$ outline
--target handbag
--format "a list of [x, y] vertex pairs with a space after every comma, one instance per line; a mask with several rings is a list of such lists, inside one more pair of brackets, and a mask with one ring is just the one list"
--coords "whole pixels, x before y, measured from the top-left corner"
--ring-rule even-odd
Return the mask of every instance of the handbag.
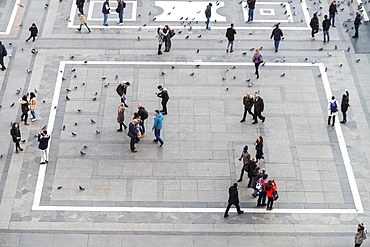
[[278, 200], [279, 196], [277, 190], [274, 190], [273, 194], [272, 192], [273, 198], [274, 201]]

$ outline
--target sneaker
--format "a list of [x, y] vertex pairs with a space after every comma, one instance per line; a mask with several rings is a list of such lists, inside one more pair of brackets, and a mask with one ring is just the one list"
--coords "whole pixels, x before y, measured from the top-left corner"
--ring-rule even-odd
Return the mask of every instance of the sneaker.
[[80, 32], [82, 30], [79, 28], [76, 29]]
[[127, 108], [129, 107], [127, 104], [123, 105]]
[[257, 124], [259, 122], [252, 122], [252, 124]]
[[49, 163], [47, 162], [49, 161], [45, 160], [46, 163]]
[[164, 143], [164, 142], [160, 144], [160, 147], [162, 147]]
[[263, 124], [265, 122], [265, 118], [263, 118], [262, 121]]
[[23, 149], [21, 148], [18, 149], [21, 151], [23, 151]]
[[122, 23], [117, 24], [120, 26], [121, 26], [124, 24]]
[[6, 70], [6, 68], [1, 68], [2, 71]]
[[37, 120], [37, 118], [35, 118], [31, 120], [33, 122]]
[[108, 26], [108, 24], [103, 24], [104, 26]]

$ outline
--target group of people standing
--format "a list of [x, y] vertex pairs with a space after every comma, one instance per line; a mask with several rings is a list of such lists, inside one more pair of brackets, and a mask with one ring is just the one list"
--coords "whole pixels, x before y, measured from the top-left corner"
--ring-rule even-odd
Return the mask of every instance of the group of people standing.
[[171, 48], [172, 45], [171, 40], [174, 36], [175, 35], [175, 31], [171, 29], [168, 25], [163, 26], [165, 27], [159, 26], [157, 30], [158, 48], [158, 55], [163, 55], [162, 48], [164, 42], [165, 46], [164, 52], [169, 52]]
[[[122, 0], [117, 0], [117, 6], [115, 11], [118, 13], [119, 20], [118, 20], [117, 24], [121, 26], [124, 22], [124, 10], [126, 7], [126, 3]], [[103, 24], [104, 26], [108, 26], [108, 19], [110, 12], [111, 8], [110, 5], [109, 0], [105, 0], [102, 7], [103, 19]], [[83, 11], [82, 13], [80, 9], [80, 12], [83, 16]], [[81, 0], [77, 0], [77, 2], [79, 1]]]
[[[335, 119], [338, 113], [338, 104], [336, 100], [335, 96], [332, 96], [328, 104], [328, 126], [334, 126], [335, 122]], [[343, 116], [343, 120], [339, 122], [343, 124], [347, 122], [347, 113], [349, 106], [350, 108], [349, 97], [349, 93], [347, 89], [346, 89], [344, 94], [342, 95], [341, 104], [341, 111]]]

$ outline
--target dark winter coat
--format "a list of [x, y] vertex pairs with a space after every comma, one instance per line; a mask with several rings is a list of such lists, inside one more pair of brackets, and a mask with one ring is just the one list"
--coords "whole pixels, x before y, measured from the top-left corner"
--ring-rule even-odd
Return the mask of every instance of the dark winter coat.
[[325, 19], [322, 23], [323, 30], [329, 30], [330, 26], [331, 26], [330, 21], [329, 19]]
[[257, 159], [261, 159], [263, 155], [263, 144], [262, 142], [257, 140], [255, 144], [257, 145], [255, 145], [256, 153], [256, 157]]
[[332, 2], [329, 8], [329, 14], [333, 15], [334, 14], [338, 13], [337, 9], [337, 5], [334, 5]]
[[85, 0], [76, 0], [76, 5], [82, 5], [83, 6], [85, 2]]
[[311, 20], [310, 25], [311, 28], [315, 30], [318, 30], [319, 28], [319, 21], [317, 17], [313, 17]]
[[4, 56], [4, 50], [6, 54], [7, 53], [6, 49], [4, 45], [0, 45], [0, 56]]
[[31, 31], [31, 36], [34, 37], [36, 37], [38, 34], [38, 30], [36, 26], [31, 26], [29, 29], [30, 33]]
[[356, 26], [359, 26], [361, 23], [361, 16], [360, 15], [356, 15], [356, 17], [354, 21], [354, 25]]
[[247, 0], [248, 8], [251, 9], [255, 9], [255, 6], [256, 0]]
[[226, 36], [229, 41], [234, 41], [236, 32], [234, 28], [229, 27], [226, 32]]
[[147, 117], [147, 116], [145, 108], [141, 106], [142, 107], [138, 108], [138, 115], [140, 116], [141, 120], [145, 120]]
[[127, 90], [127, 86], [123, 84], [123, 86], [121, 83], [117, 86], [116, 91], [120, 97], [121, 96], [126, 95]]
[[108, 2], [104, 2], [102, 9], [102, 13], [105, 14], [110, 14], [110, 6]]
[[48, 144], [50, 137], [49, 135], [43, 136], [39, 134], [38, 137], [39, 144], [38, 148], [42, 150], [44, 150], [48, 148]]
[[123, 106], [122, 111], [118, 110], [117, 118], [117, 122], [122, 124], [123, 122], [124, 124], [125, 114], [125, 109]]
[[10, 131], [10, 133], [12, 137], [14, 143], [19, 142], [20, 140], [20, 138], [18, 140], [18, 137], [22, 137], [21, 136], [20, 129], [18, 128], [12, 128]]
[[254, 103], [253, 97], [248, 97], [244, 96], [243, 99], [243, 103], [244, 107], [248, 109], [253, 108], [251, 107], [255, 104]]
[[258, 173], [255, 169], [252, 173], [252, 181], [251, 185], [253, 189], [256, 189], [256, 184], [259, 179], [265, 174], [265, 170], [262, 170], [262, 174], [259, 170]]
[[157, 94], [157, 98], [158, 97], [162, 98], [163, 101], [168, 101], [169, 99], [169, 95], [167, 89], [164, 88], [164, 89]]
[[243, 149], [240, 159], [242, 159], [243, 164], [247, 164], [250, 160], [251, 156], [248, 151], [248, 150]]
[[256, 162], [253, 162], [251, 159], [246, 165], [244, 170], [248, 173], [248, 177], [251, 178], [252, 178], [253, 171], [254, 171], [256, 166], [257, 166]]
[[262, 98], [260, 97], [258, 97], [258, 99], [254, 101], [254, 112], [263, 112], [264, 110], [264, 102]]
[[346, 93], [347, 94], [343, 94], [341, 104], [341, 111], [343, 112], [347, 112], [349, 105], [349, 94], [347, 90]]
[[239, 204], [238, 192], [237, 188], [236, 188], [233, 186], [232, 185], [229, 189], [229, 198], [228, 202], [232, 204]]
[[274, 40], [276, 41], [280, 41], [282, 36], [283, 36], [283, 34], [282, 30], [278, 27], [277, 27], [274, 29], [273, 30], [271, 35], [270, 38], [271, 40], [274, 36]]
[[139, 131], [136, 126], [137, 125], [135, 125], [131, 122], [129, 125], [129, 132], [135, 136], [133, 137], [137, 137], [137, 135]]
[[23, 114], [27, 114], [29, 110], [29, 106], [28, 108], [29, 102], [27, 101], [25, 101], [21, 99], [20, 98], [19, 102], [21, 105], [21, 110]]

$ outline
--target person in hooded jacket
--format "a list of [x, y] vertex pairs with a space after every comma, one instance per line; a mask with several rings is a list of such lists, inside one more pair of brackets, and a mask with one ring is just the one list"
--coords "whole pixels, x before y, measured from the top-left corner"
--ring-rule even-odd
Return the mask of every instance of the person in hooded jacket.
[[361, 246], [363, 242], [367, 237], [365, 230], [364, 224], [363, 223], [359, 223], [358, 225], [357, 232], [355, 235], [355, 247], [359, 247]]
[[347, 121], [347, 111], [349, 106], [350, 108], [349, 99], [349, 93], [347, 89], [346, 88], [346, 93], [342, 95], [341, 107], [341, 111], [343, 115], [343, 120], [339, 123], [346, 123]]
[[318, 33], [319, 29], [319, 21], [316, 13], [314, 13], [310, 23], [311, 30], [311, 34], [313, 41], [315, 38], [315, 34]]
[[248, 147], [249, 146], [245, 145], [242, 152], [240, 157], [239, 160], [243, 162], [243, 166], [241, 172], [240, 179], [236, 182], [241, 182], [242, 180], [242, 176], [243, 178], [244, 171], [247, 171], [246, 168], [247, 170], [246, 166], [248, 162], [249, 162], [251, 157], [248, 151]]
[[337, 8], [336, 1], [332, 1], [331, 5], [329, 7], [329, 18], [332, 22], [332, 26], [335, 27], [336, 27], [335, 24], [335, 15], [338, 14]]

